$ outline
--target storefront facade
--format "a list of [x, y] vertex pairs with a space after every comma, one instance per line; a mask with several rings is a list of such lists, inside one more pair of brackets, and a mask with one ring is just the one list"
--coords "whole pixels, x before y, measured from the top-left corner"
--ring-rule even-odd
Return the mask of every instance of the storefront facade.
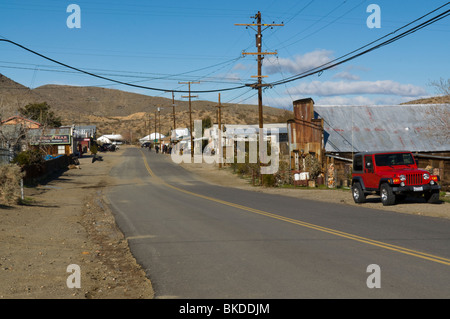
[[92, 125], [87, 125], [85, 126], [74, 126], [73, 135], [73, 152], [81, 157], [83, 153], [87, 153], [91, 146], [92, 142], [96, 140], [96, 126]]
[[45, 129], [35, 129], [29, 131], [30, 139], [30, 144], [34, 146], [40, 146], [47, 154], [52, 156], [65, 155], [69, 155], [73, 153], [73, 149], [72, 145], [73, 129], [72, 127], [59, 127], [61, 128]]

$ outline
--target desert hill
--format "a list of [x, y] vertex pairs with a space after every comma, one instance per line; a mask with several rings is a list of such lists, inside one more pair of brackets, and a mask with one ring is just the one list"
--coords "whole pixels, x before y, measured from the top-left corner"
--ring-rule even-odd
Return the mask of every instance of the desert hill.
[[[89, 125], [97, 125], [99, 134], [106, 134], [117, 133], [133, 139], [145, 136], [155, 130], [155, 112], [160, 106], [161, 133], [166, 135], [173, 127], [173, 116], [172, 99], [145, 95], [106, 88], [57, 85], [45, 85], [32, 90], [0, 74], [0, 98], [1, 114], [3, 118], [16, 114], [18, 108], [30, 103], [47, 102], [55, 113], [62, 118], [64, 125], [78, 124]], [[222, 123], [258, 124], [258, 109], [256, 105], [233, 104], [224, 104], [222, 111]], [[192, 119], [202, 119], [209, 116], [213, 122], [217, 122], [217, 101], [204, 101], [193, 99], [191, 103], [192, 107]], [[187, 99], [179, 100], [175, 98], [175, 115], [177, 127], [189, 127], [189, 109]], [[291, 117], [291, 113], [281, 109], [264, 106], [264, 119], [265, 123], [284, 121]], [[159, 132], [159, 121], [157, 125]]]
[[16, 114], [18, 108], [32, 102], [39, 101], [40, 97], [39, 95], [28, 88], [0, 74], [0, 116], [3, 118], [11, 116]]
[[[163, 97], [151, 96], [106, 88], [58, 85], [45, 85], [32, 90], [0, 74], [0, 118], [5, 118], [17, 114], [19, 108], [31, 103], [47, 102], [57, 116], [61, 117], [64, 125], [96, 125], [99, 134], [121, 134], [129, 140], [135, 140], [155, 131], [155, 112], [160, 106], [161, 133], [166, 135], [173, 127], [172, 104], [172, 99]], [[257, 105], [239, 104], [224, 104], [222, 111], [222, 124], [258, 124], [258, 109]], [[192, 99], [192, 120], [210, 117], [213, 123], [217, 121], [217, 101], [205, 101]], [[175, 98], [176, 128], [189, 127], [189, 111], [187, 99]], [[264, 106], [264, 123], [284, 122], [293, 117], [292, 112], [283, 109]], [[439, 96], [412, 101], [402, 104], [421, 104], [450, 103], [450, 96]], [[159, 116], [157, 116], [157, 131], [159, 131]]]
[[427, 98], [410, 101], [402, 104], [446, 104], [450, 103], [450, 95], [445, 95], [447, 96], [438, 96]]

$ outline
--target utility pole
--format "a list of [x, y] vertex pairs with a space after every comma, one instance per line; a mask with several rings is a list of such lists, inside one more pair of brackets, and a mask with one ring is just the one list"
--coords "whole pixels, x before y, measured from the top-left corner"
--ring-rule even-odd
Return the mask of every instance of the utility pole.
[[190, 84], [198, 84], [201, 82], [194, 82], [188, 81], [190, 82], [179, 82], [179, 84], [188, 84], [189, 95], [187, 96], [182, 96], [182, 98], [189, 98], [189, 124], [190, 134], [191, 154], [191, 158], [195, 157], [194, 156], [194, 145], [193, 138], [192, 121], [191, 97], [198, 97], [196, 96], [192, 96], [190, 92], [191, 92], [190, 86], [192, 85]]
[[[151, 133], [151, 120], [150, 113], [148, 113], [148, 139], [150, 143]], [[149, 146], [150, 148], [150, 145]]]
[[157, 112], [155, 109], [155, 131], [154, 140], [155, 152], [156, 150], [156, 140], [157, 124]]
[[[256, 23], [248, 24], [234, 24], [237, 26], [243, 26], [250, 27], [257, 32], [256, 37], [256, 42], [257, 52], [243, 52], [242, 55], [257, 55], [258, 76], [251, 76], [257, 78], [257, 84], [248, 84], [246, 85], [258, 90], [258, 100], [259, 122], [259, 138], [260, 160], [263, 154], [263, 113], [262, 92], [262, 88], [270, 85], [262, 83], [262, 78], [267, 76], [262, 76], [262, 60], [264, 59], [264, 55], [274, 55], [278, 52], [262, 52], [262, 32], [268, 28], [272, 28], [274, 26], [284, 26], [284, 24], [262, 24], [262, 17], [260, 11], [250, 18], [256, 19]], [[252, 27], [256, 26], [258, 28], [256, 30]], [[263, 31], [262, 27], [265, 27]]]
[[160, 107], [158, 107], [158, 113], [159, 129], [159, 141], [158, 139], [159, 145], [159, 149], [161, 152], [161, 142], [162, 144], [161, 137], [161, 126], [160, 111]]
[[218, 112], [218, 154], [217, 154], [219, 161], [219, 168], [222, 168], [222, 158], [223, 160], [222, 154], [223, 150], [222, 145], [222, 136], [221, 117], [221, 106], [222, 108], [221, 102], [220, 93], [218, 93], [218, 106], [217, 104]]
[[174, 93], [172, 90], [172, 99], [173, 115], [173, 128], [175, 131], [176, 127], [175, 112], [175, 106]]

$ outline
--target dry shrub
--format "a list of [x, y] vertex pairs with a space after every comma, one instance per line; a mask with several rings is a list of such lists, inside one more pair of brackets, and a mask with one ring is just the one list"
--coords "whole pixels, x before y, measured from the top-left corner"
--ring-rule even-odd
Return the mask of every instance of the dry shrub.
[[19, 166], [14, 164], [9, 164], [5, 165], [0, 165], [0, 204], [5, 205], [9, 205], [17, 203], [21, 197], [20, 182], [24, 175], [24, 174]]
[[319, 175], [321, 172], [321, 166], [318, 160], [314, 155], [308, 154], [305, 158], [305, 167], [303, 168], [305, 172], [306, 171], [309, 172], [310, 178], [311, 180], [315, 180]]

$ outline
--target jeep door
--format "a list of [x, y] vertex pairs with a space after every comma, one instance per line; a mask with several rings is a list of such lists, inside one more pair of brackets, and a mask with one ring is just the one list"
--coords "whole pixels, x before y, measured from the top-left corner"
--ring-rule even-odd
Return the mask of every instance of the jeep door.
[[377, 189], [379, 185], [378, 184], [378, 179], [375, 170], [373, 155], [365, 155], [364, 158], [364, 170], [363, 179], [366, 190], [368, 188]]

